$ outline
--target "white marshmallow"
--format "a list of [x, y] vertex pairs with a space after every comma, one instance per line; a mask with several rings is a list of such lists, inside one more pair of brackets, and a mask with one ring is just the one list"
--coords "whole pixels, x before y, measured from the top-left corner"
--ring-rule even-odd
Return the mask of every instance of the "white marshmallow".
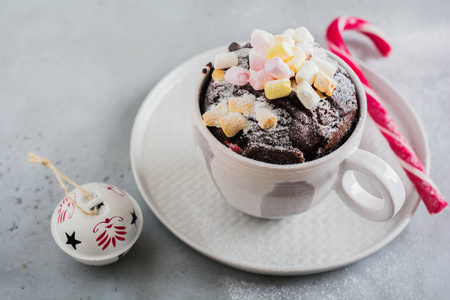
[[272, 45], [274, 44], [274, 35], [270, 33], [268, 33], [269, 37], [269, 39]]
[[299, 27], [294, 30], [293, 38], [298, 42], [306, 42], [310, 44], [311, 44], [314, 42], [314, 38], [308, 30], [304, 27]]
[[274, 35], [274, 45], [278, 44], [284, 41], [284, 39], [283, 35]]
[[302, 81], [296, 86], [295, 91], [297, 95], [298, 98], [306, 109], [309, 109], [315, 106], [320, 102], [320, 98], [308, 82], [304, 81]]
[[215, 56], [214, 63], [214, 68], [217, 69], [224, 69], [229, 68], [233, 66], [237, 66], [239, 62], [238, 61], [238, 56], [233, 52], [230, 52], [226, 53], [222, 53]]
[[288, 33], [283, 33], [282, 36], [284, 40], [285, 41], [292, 47], [296, 46], [295, 45], [295, 40], [294, 40], [292, 35]]
[[297, 73], [295, 77], [297, 83], [299, 83], [304, 80], [305, 81], [309, 84], [312, 85], [318, 72], [320, 71], [319, 68], [314, 62], [310, 61], [305, 61], [300, 68]]
[[337, 70], [337, 67], [330, 63], [316, 56], [312, 56], [310, 59], [310, 61], [314, 62], [319, 68], [319, 70], [323, 72], [329, 76], [329, 77], [333, 78], [333, 77]]
[[295, 45], [295, 41], [292, 37], [292, 35], [282, 33], [284, 34], [280, 35], [275, 35], [274, 38], [274, 45], [281, 43], [284, 41], [287, 42], [290, 47], [294, 47]]
[[301, 49], [307, 54], [310, 56], [312, 56], [314, 52], [314, 48], [312, 44], [305, 42], [298, 42], [294, 45], [297, 47]]
[[287, 35], [287, 34], [291, 36], [293, 36], [294, 32], [295, 32], [294, 29], [286, 29], [283, 33], [283, 35]]

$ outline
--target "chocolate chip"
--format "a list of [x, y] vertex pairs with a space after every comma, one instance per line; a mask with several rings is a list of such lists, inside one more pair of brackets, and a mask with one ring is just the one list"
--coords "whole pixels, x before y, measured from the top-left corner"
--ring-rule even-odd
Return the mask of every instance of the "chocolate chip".
[[228, 48], [229, 51], [232, 52], [239, 50], [242, 48], [238, 43], [234, 42], [230, 44]]

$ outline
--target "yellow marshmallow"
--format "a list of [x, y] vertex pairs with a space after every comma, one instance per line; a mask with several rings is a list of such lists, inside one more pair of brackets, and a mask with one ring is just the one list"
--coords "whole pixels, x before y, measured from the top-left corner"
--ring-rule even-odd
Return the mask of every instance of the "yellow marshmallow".
[[212, 107], [206, 112], [203, 115], [203, 121], [206, 126], [213, 127], [219, 127], [220, 125], [220, 120], [227, 115], [228, 111], [226, 102], [222, 102], [217, 105]]
[[282, 78], [284, 79], [273, 80], [266, 83], [264, 89], [266, 97], [270, 100], [281, 98], [287, 96], [291, 93], [292, 89], [290, 80], [286, 78]]
[[326, 99], [326, 95], [325, 97], [322, 92], [318, 90], [315, 90], [315, 91], [321, 100], [322, 100]]
[[321, 70], [316, 76], [315, 80], [314, 81], [314, 86], [315, 88], [329, 96], [331, 96], [333, 92], [336, 88], [337, 86], [337, 82], [330, 77], [325, 73]]
[[267, 129], [274, 128], [277, 124], [277, 119], [276, 115], [269, 110], [267, 109], [260, 109], [256, 114], [256, 120], [258, 121], [258, 125], [263, 129]]
[[297, 73], [299, 68], [300, 68], [304, 61], [303, 61], [300, 59], [293, 56], [289, 59], [285, 61], [290, 70], [294, 71], [294, 73]]
[[307, 57], [306, 53], [302, 50], [296, 47], [292, 47], [291, 49], [293, 50], [293, 56], [287, 60], [285, 62], [294, 73], [297, 73], [300, 68], [305, 61]]
[[224, 71], [221, 69], [215, 69], [212, 74], [213, 75], [211, 75], [214, 81], [217, 82], [222, 82], [224, 79]]
[[245, 115], [248, 115], [252, 113], [255, 99], [255, 95], [248, 94], [241, 97], [235, 98], [237, 97], [232, 97], [228, 99], [228, 111], [231, 112], [236, 112], [241, 113]]
[[227, 137], [232, 137], [236, 135], [239, 131], [248, 127], [248, 124], [246, 119], [242, 114], [234, 112], [230, 112], [232, 113], [229, 113], [224, 117], [220, 120], [220, 125], [223, 131]]
[[282, 42], [273, 46], [268, 48], [267, 51], [267, 59], [270, 59], [274, 57], [278, 57], [282, 59], [284, 61], [292, 57], [293, 56], [293, 52], [290, 45], [285, 41], [282, 41]]

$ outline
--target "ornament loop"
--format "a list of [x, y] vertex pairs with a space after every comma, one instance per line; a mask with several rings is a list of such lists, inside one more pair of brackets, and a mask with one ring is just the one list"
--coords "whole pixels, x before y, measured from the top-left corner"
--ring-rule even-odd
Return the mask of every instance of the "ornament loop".
[[37, 163], [49, 168], [49, 169], [53, 171], [60, 185], [65, 191], [66, 198], [77, 208], [82, 211], [86, 215], [95, 215], [97, 212], [97, 206], [91, 211], [86, 211], [77, 204], [72, 198], [69, 193], [69, 190], [67, 186], [64, 181], [79, 189], [89, 200], [94, 200], [93, 196], [76, 183], [61, 172], [52, 164], [50, 160], [46, 158], [40, 157], [31, 152], [26, 155], [29, 157], [28, 161], [32, 163]]

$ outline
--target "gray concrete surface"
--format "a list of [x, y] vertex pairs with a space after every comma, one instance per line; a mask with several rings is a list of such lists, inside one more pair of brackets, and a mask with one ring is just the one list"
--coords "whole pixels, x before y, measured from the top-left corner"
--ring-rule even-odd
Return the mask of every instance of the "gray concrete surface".
[[[272, 1], [253, 3], [241, 1], [7, 1], [0, 1], [0, 299], [141, 299], [448, 299], [450, 271], [450, 209], [430, 217], [422, 203], [404, 232], [384, 248], [362, 261], [335, 271], [310, 276], [284, 277], [263, 276], [239, 271], [220, 264], [198, 253], [179, 240], [160, 223], [145, 204], [134, 182], [129, 159], [129, 139], [134, 117], [144, 98], [161, 77], [187, 59], [200, 52], [233, 41], [247, 39], [253, 27], [274, 32], [301, 25], [306, 25], [323, 45], [325, 28], [333, 18], [340, 15], [355, 15], [368, 19], [380, 27], [391, 38], [394, 50], [390, 58], [381, 58], [367, 40], [348, 33], [346, 37], [353, 53], [389, 79], [420, 115], [430, 142], [432, 176], [446, 198], [450, 197], [448, 149], [450, 145], [450, 100], [450, 57], [449, 53], [450, 1]], [[78, 182], [107, 181], [125, 189], [139, 201], [144, 212], [145, 226], [140, 239], [129, 254], [116, 264], [104, 267], [90, 267], [77, 263], [59, 249], [50, 234], [50, 215], [63, 194], [48, 169], [26, 163], [26, 153], [31, 150], [50, 158]]]

